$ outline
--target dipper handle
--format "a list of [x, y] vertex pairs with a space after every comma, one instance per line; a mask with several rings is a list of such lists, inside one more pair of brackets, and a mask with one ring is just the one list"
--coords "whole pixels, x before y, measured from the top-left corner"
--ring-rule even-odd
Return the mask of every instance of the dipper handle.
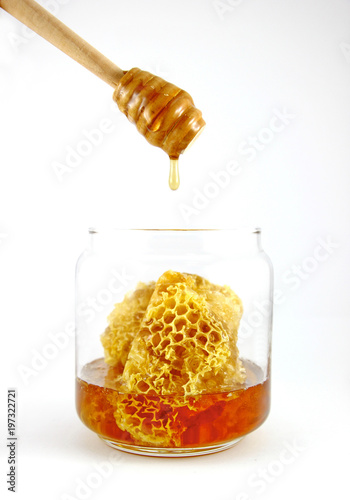
[[117, 66], [97, 50], [80, 37], [40, 5], [33, 0], [0, 0], [0, 7], [59, 49], [114, 88], [122, 77], [125, 72]]
[[[113, 98], [117, 103], [119, 108], [136, 127], [149, 143], [162, 149], [168, 154], [171, 159], [176, 160], [199, 135], [205, 125], [201, 112], [196, 108], [190, 95], [176, 86], [146, 71], [134, 68], [128, 71], [122, 70], [36, 2], [32, 0], [0, 0], [0, 7], [52, 44], [114, 88]], [[173, 186], [178, 185], [175, 181], [176, 174], [172, 182]]]

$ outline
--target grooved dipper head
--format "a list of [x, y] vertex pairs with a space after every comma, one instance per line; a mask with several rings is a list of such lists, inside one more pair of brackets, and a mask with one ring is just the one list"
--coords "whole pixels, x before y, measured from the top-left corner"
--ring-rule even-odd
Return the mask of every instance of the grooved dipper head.
[[202, 130], [205, 125], [201, 112], [195, 107], [191, 96], [186, 92], [157, 76], [137, 68], [134, 68], [124, 74], [114, 91], [113, 98], [117, 103], [119, 108], [136, 127], [149, 143], [162, 149], [172, 158], [178, 158]]

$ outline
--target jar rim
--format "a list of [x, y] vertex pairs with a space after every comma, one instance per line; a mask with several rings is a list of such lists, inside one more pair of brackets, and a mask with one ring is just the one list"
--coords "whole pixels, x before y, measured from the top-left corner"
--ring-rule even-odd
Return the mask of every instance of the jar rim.
[[130, 232], [134, 231], [147, 232], [207, 232], [234, 232], [238, 233], [240, 232], [248, 234], [261, 234], [261, 228], [259, 227], [249, 228], [251, 227], [240, 227], [206, 228], [135, 228], [101, 227], [101, 229], [94, 227], [89, 227], [88, 232], [90, 235], [102, 233], [119, 232]]

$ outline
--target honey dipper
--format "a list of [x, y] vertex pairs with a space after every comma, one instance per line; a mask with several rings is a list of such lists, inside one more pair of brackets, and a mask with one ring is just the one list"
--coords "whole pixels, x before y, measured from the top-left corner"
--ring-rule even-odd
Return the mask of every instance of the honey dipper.
[[162, 149], [169, 155], [171, 164], [169, 180], [169, 184], [172, 189], [177, 189], [179, 185], [178, 162], [179, 155], [184, 152], [204, 128], [205, 122], [202, 117], [202, 113], [196, 108], [190, 95], [185, 91], [155, 75], [137, 68], [126, 71], [122, 70], [37, 3], [33, 0], [0, 0], [0, 7], [86, 68], [92, 72], [114, 88], [113, 98], [116, 102], [119, 108], [136, 127], [149, 143]]

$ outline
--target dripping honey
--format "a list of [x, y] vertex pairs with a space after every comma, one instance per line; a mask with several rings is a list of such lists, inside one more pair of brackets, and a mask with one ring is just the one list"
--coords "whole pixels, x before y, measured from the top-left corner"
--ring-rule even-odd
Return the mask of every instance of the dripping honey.
[[170, 165], [169, 182], [169, 186], [172, 190], [176, 190], [178, 189], [180, 184], [179, 171], [179, 162], [178, 158], [172, 157], [170, 157]]
[[[143, 427], [144, 433], [151, 432], [154, 425], [146, 404], [156, 404], [160, 407], [156, 418], [163, 427], [172, 426], [177, 429], [177, 433], [179, 437], [176, 446], [181, 447], [203, 447], [232, 441], [252, 431], [261, 425], [268, 416], [270, 403], [270, 383], [269, 378], [264, 378], [260, 368], [248, 361], [243, 361], [247, 372], [247, 381], [240, 387], [228, 392], [184, 397], [179, 407], [179, 396], [148, 396], [141, 394], [128, 395], [138, 407], [142, 406], [144, 410], [143, 417]], [[101, 358], [87, 365], [83, 368], [82, 377], [76, 379], [76, 402], [78, 414], [85, 425], [103, 438], [119, 443], [135, 445], [145, 445], [144, 441], [140, 442], [132, 436], [129, 432], [121, 430], [117, 425], [114, 415], [117, 406], [110, 401], [118, 401], [118, 397], [126, 396], [111, 387], [105, 386], [108, 367]]]

